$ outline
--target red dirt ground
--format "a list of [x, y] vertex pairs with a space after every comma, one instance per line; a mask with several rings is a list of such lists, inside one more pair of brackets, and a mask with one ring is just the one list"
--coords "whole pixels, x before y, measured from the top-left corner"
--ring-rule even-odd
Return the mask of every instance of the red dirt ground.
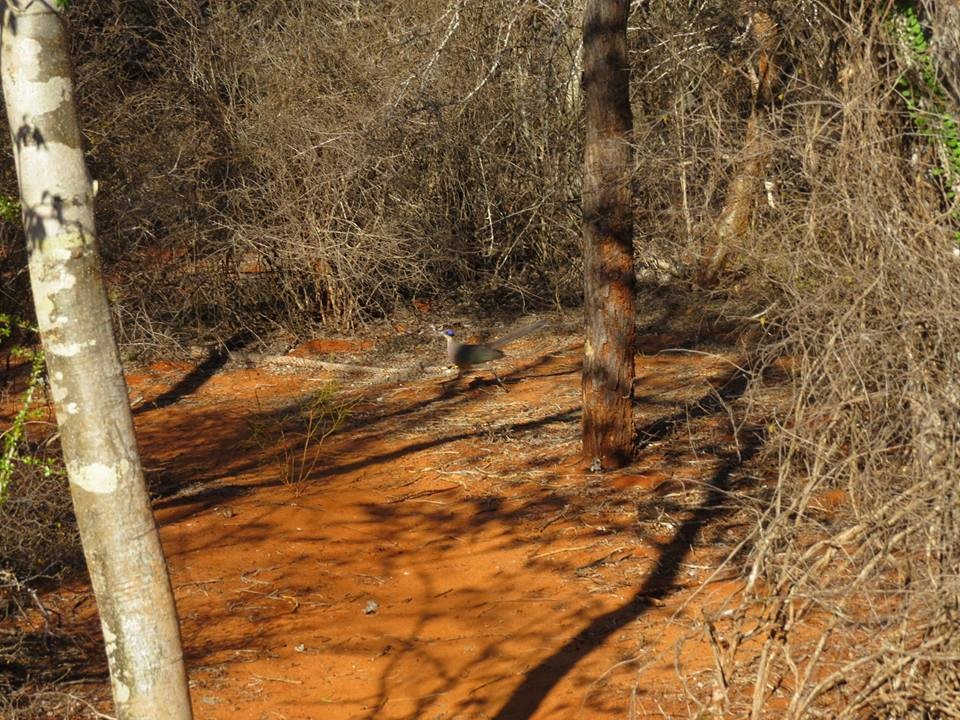
[[[141, 449], [179, 610], [196, 720], [498, 719], [694, 717], [682, 682], [710, 685], [713, 658], [700, 621], [737, 590], [732, 571], [720, 565], [743, 531], [723, 501], [749, 448], [733, 444], [727, 404], [738, 394], [735, 351], [701, 346], [696, 353], [657, 352], [680, 342], [677, 337], [645, 336], [636, 369], [636, 417], [641, 439], [639, 460], [626, 471], [591, 475], [579, 459], [580, 346], [573, 332], [552, 331], [517, 342], [497, 369], [510, 391], [505, 393], [486, 372], [445, 391], [438, 373], [428, 370], [401, 384], [368, 377], [346, 381], [338, 371], [283, 366], [227, 367], [197, 379], [190, 364], [164, 362], [127, 374]], [[99, 633], [89, 589], [81, 583], [45, 599], [96, 641]], [[294, 354], [336, 362], [375, 365], [366, 342], [314, 342]], [[103, 664], [88, 668], [86, 694], [110, 712]], [[346, 412], [343, 424], [323, 439], [331, 417]], [[439, 338], [431, 362], [443, 357]]]

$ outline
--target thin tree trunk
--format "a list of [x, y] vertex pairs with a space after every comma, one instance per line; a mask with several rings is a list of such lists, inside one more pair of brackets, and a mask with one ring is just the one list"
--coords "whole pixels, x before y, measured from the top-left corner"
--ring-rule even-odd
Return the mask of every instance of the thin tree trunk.
[[584, 279], [586, 330], [582, 384], [583, 404], [583, 454], [595, 466], [604, 469], [623, 466], [631, 460], [633, 443], [632, 402], [633, 398], [636, 278], [633, 257], [633, 218], [631, 177], [633, 164], [631, 108], [629, 98], [629, 68], [626, 49], [626, 31], [629, 3], [625, 0], [587, 0], [583, 29], [583, 86], [586, 128], [583, 180]]
[[756, 85], [754, 90], [753, 107], [747, 123], [741, 163], [730, 184], [724, 206], [714, 227], [713, 238], [703, 254], [697, 281], [703, 285], [712, 285], [723, 271], [736, 244], [748, 232], [756, 201], [761, 193], [761, 185], [772, 155], [772, 149], [767, 128], [769, 121], [768, 116], [775, 86], [779, 80], [779, 70], [773, 57], [779, 42], [779, 29], [770, 16], [757, 10], [751, 17], [752, 34], [759, 47]]
[[93, 189], [83, 157], [66, 32], [59, 14], [44, 0], [7, 0], [0, 57], [3, 89], [19, 180], [32, 289], [70, 486], [85, 556], [100, 614], [117, 715], [122, 720], [189, 720], [191, 713], [176, 613], [170, 584], [142, 474], [125, 385], [100, 272], [93, 211]]
[[923, 0], [918, 4], [923, 8], [932, 28], [932, 34], [930, 45], [939, 79], [952, 103], [954, 112], [960, 111], [960, 2], [956, 0]]

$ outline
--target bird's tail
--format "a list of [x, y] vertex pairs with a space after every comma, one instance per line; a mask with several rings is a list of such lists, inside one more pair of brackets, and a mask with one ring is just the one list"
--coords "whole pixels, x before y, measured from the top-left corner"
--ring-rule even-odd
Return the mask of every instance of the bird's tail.
[[544, 320], [539, 320], [521, 327], [487, 344], [493, 348], [500, 348], [520, 338], [538, 331], [547, 327], [550, 324]]

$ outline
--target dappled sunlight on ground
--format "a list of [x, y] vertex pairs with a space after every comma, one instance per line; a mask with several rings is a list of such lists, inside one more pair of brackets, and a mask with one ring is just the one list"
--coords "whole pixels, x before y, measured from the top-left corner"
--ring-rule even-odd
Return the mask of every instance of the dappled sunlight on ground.
[[[160, 363], [128, 374], [141, 448], [182, 622], [195, 714], [197, 720], [281, 718], [510, 718], [611, 718], [688, 715], [677, 662], [689, 679], [711, 667], [710, 649], [698, 621], [738, 589], [729, 571], [700, 587], [736, 544], [736, 523], [725, 499], [740, 463], [755, 451], [760, 439], [732, 443], [728, 403], [743, 390], [732, 351], [659, 354], [654, 346], [638, 356], [636, 389], [639, 456], [633, 467], [603, 476], [588, 473], [579, 458], [580, 347], [574, 337], [556, 334], [518, 342], [509, 362], [498, 368], [508, 393], [482, 372], [451, 390], [429, 375], [406, 383], [331, 388], [335, 371], [228, 367], [178, 393], [191, 367]], [[97, 638], [92, 602], [86, 602], [71, 619]], [[338, 408], [348, 408], [342, 426], [322, 440], [324, 425]]]

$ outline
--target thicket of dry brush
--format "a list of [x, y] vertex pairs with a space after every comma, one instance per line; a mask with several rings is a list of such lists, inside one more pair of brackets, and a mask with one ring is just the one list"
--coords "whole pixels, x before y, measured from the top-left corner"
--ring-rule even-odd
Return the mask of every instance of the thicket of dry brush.
[[960, 273], [949, 199], [936, 170], [945, 166], [935, 141], [920, 136], [896, 89], [899, 76], [919, 73], [905, 59], [885, 8], [869, 3], [808, 4], [780, 12], [784, 81], [769, 119], [771, 155], [766, 187], [750, 232], [739, 242], [737, 278], [760, 296], [767, 339], [759, 350], [769, 357], [786, 357], [792, 365], [792, 406], [769, 423], [767, 447], [777, 467], [774, 492], [757, 501], [744, 593], [711, 622], [718, 668], [700, 701], [716, 713], [747, 717], [960, 717], [960, 491], [957, 486], [960, 424]]
[[579, 134], [578, 9], [558, 3], [353, 3], [294, 0], [197, 4], [180, 2], [122, 3], [105, 0], [76, 7], [78, 73], [83, 81], [84, 125], [89, 131], [93, 172], [102, 182], [97, 212], [113, 275], [119, 323], [126, 341], [146, 342], [286, 327], [298, 332], [318, 323], [342, 327], [390, 312], [414, 298], [441, 297], [463, 303], [544, 306], [577, 298]]
[[[898, 76], [915, 71], [897, 50], [885, 4], [772, 0], [745, 2], [652, 0], [635, 5], [630, 27], [637, 148], [637, 261], [643, 280], [689, 284], [716, 234], [733, 178], [746, 167], [763, 167], [746, 232], [734, 236], [717, 290], [754, 301], [764, 330], [756, 357], [790, 359], [794, 404], [768, 423], [767, 448], [777, 467], [774, 490], [754, 506], [757, 521], [745, 567], [747, 589], [713, 625], [718, 669], [700, 702], [718, 712], [757, 716], [960, 717], [958, 414], [960, 407], [960, 266], [935, 143], [920, 135], [897, 90]], [[91, 1], [72, 8], [82, 115], [99, 184], [98, 218], [119, 330], [128, 347], [158, 348], [245, 331], [304, 330], [314, 323], [343, 326], [394, 311], [414, 298], [438, 298], [482, 308], [575, 304], [579, 295], [579, 186], [581, 131], [578, 54], [582, 3], [552, 0], [373, 3], [294, 0], [200, 3]], [[759, 12], [776, 24], [776, 86], [747, 143], [762, 42], [755, 30]], [[14, 232], [5, 227], [0, 272], [12, 279], [23, 260]], [[960, 56], [957, 32], [933, 29], [932, 47], [944, 62]], [[6, 306], [23, 296], [23, 274], [0, 297]], [[942, 23], [946, 4], [929, 0], [926, 15]], [[952, 88], [956, 67], [942, 66], [943, 81]]]

